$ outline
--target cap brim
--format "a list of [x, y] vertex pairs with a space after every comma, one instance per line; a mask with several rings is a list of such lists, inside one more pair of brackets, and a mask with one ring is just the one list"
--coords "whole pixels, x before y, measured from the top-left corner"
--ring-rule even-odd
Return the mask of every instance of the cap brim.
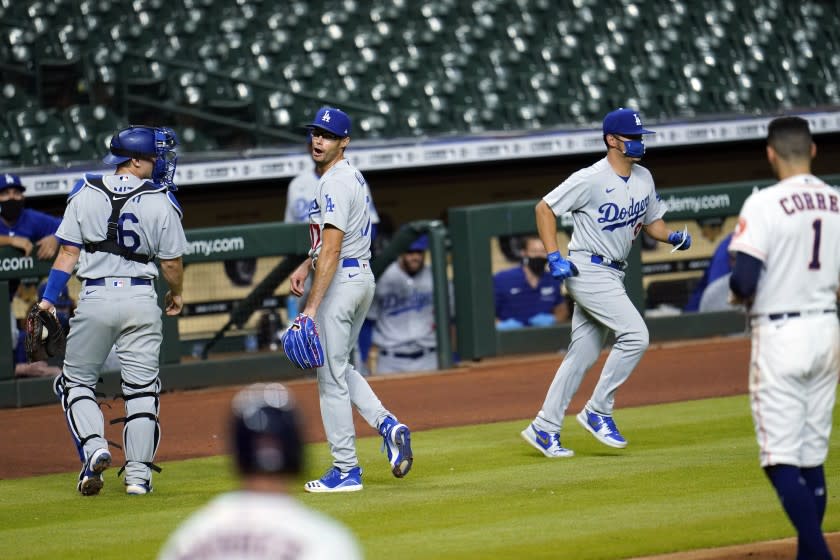
[[132, 158], [126, 156], [122, 156], [116, 155], [110, 153], [103, 157], [102, 161], [107, 164], [118, 165], [127, 161]]
[[318, 125], [310, 124], [305, 127], [308, 131], [315, 129], [319, 129], [328, 132], [337, 136], [341, 138], [344, 138], [348, 136], [325, 127]]

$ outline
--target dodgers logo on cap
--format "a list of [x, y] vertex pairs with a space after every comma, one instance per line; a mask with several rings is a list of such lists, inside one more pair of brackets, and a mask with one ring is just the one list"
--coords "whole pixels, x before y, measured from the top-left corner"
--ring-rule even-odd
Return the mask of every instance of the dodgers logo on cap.
[[324, 106], [316, 114], [311, 124], [306, 127], [310, 129], [317, 128], [325, 130], [343, 138], [349, 136], [351, 131], [351, 121], [348, 115], [338, 108]]
[[642, 121], [637, 111], [625, 108], [620, 108], [607, 114], [604, 119], [603, 124], [603, 134], [639, 135], [644, 134], [654, 134], [654, 132], [643, 127]]
[[0, 175], [0, 190], [8, 188], [16, 188], [22, 191], [25, 191], [25, 188], [22, 184], [19, 176], [14, 174], [7, 173]]

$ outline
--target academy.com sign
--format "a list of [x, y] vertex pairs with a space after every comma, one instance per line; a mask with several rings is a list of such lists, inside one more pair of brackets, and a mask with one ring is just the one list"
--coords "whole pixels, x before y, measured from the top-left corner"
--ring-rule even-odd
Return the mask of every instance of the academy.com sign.
[[32, 257], [12, 257], [8, 258], [4, 258], [0, 259], [0, 272], [6, 272], [26, 270], [31, 270], [34, 266], [34, 261]]
[[672, 195], [666, 199], [664, 201], [669, 211], [678, 212], [693, 212], [698, 213], [703, 210], [729, 209], [731, 204], [729, 194], [721, 194], [694, 196], [676, 196]]
[[205, 240], [188, 241], [185, 255], [190, 255], [199, 254], [205, 256], [209, 256], [213, 254], [236, 252], [244, 250], [245, 246], [245, 239], [242, 237], [230, 237], [228, 238], [221, 238]]

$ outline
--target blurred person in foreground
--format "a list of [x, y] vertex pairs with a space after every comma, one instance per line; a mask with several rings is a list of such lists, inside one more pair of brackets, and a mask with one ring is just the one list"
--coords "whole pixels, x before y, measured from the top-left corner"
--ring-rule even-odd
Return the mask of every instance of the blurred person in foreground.
[[289, 559], [308, 560], [341, 558], [351, 560], [362, 558], [359, 546], [354, 536], [338, 522], [305, 506], [288, 494], [289, 487], [295, 483], [303, 470], [304, 450], [300, 416], [292, 396], [282, 384], [253, 384], [240, 391], [233, 399], [228, 440], [235, 463], [240, 488], [217, 497], [182, 523], [166, 542], [158, 558], [162, 560], [200, 559], [207, 560], [235, 558], [245, 560]]

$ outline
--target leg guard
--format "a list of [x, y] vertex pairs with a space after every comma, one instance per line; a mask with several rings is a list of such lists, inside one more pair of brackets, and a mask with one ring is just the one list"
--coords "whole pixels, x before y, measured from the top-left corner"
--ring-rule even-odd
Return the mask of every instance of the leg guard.
[[65, 419], [80, 458], [80, 462], [84, 464], [89, 456], [98, 449], [107, 448], [108, 444], [104, 436], [104, 419], [94, 392], [95, 386], [89, 386], [76, 383], [61, 374], [53, 382], [53, 389], [60, 401], [65, 415]]
[[151, 471], [160, 472], [160, 468], [153, 464], [160, 440], [159, 410], [161, 382], [157, 378], [144, 386], [123, 381], [122, 386], [126, 412], [126, 417], [111, 420], [112, 425], [124, 421], [123, 439], [126, 462], [118, 474], [126, 472], [125, 481], [126, 486], [144, 485], [151, 491]]

